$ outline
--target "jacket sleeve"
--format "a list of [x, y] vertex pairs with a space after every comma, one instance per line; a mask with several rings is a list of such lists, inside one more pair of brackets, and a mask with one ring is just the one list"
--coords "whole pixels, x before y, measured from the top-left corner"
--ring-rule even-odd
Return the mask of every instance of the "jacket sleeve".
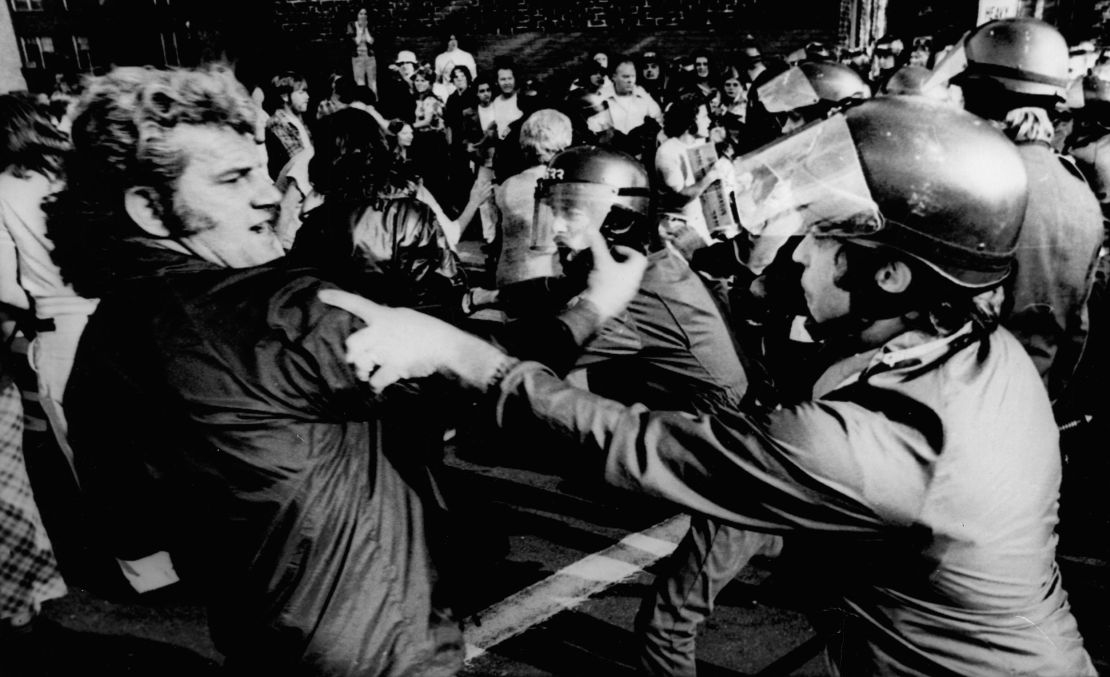
[[686, 508], [741, 527], [776, 532], [802, 531], [847, 532], [865, 536], [912, 524], [919, 511], [930, 468], [929, 457], [935, 454], [925, 436], [913, 427], [897, 423], [854, 402], [819, 400], [758, 419], [735, 412], [714, 417], [649, 411], [640, 405], [626, 406], [571, 387], [537, 364], [523, 363], [505, 378], [497, 407], [498, 425], [524, 425], [533, 433], [563, 438], [575, 448], [572, 464], [603, 471], [610, 484], [660, 497]]

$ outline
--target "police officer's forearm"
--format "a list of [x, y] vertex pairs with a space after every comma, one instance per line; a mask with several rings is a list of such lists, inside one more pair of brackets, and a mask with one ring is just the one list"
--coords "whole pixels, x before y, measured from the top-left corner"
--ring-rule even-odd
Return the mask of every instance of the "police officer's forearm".
[[[887, 527], [868, 501], [866, 488], [852, 472], [852, 463], [827, 462], [822, 455], [852, 460], [862, 442], [848, 438], [843, 417], [855, 418], [851, 406], [832, 414], [823, 406], [786, 414], [779, 420], [765, 420], [739, 415], [724, 417], [695, 417], [679, 412], [650, 411], [641, 405], [628, 406], [570, 386], [539, 364], [525, 362], [513, 367], [497, 384], [496, 425], [536, 436], [557, 437], [565, 440], [572, 471], [603, 472], [610, 484], [664, 498], [682, 507], [750, 528], [781, 532], [797, 530], [872, 532]], [[903, 458], [875, 461], [884, 476], [904, 478], [911, 454]], [[777, 438], [784, 424], [792, 429], [814, 431], [809, 443], [802, 444], [795, 434], [787, 443]], [[911, 480], [899, 480], [908, 485], [897, 500], [913, 504], [920, 490]], [[882, 438], [889, 432], [882, 427], [865, 430], [860, 439]], [[902, 508], [887, 506], [891, 512]]]

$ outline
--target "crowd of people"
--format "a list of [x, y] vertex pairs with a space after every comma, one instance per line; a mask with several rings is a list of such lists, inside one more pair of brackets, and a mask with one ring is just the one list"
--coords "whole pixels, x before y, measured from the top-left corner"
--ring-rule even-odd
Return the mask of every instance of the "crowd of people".
[[[303, 74], [283, 71], [249, 92], [226, 64], [191, 69], [117, 68], [45, 103], [21, 94], [0, 95], [0, 294], [6, 336], [26, 335], [43, 409], [99, 537], [137, 592], [191, 580], [206, 592], [211, 633], [230, 674], [454, 675], [465, 653], [457, 609], [457, 503], [439, 473], [445, 443], [468, 418], [486, 421], [483, 442], [574, 460], [567, 469], [666, 500], [692, 514], [691, 527], [644, 600], [634, 628], [644, 674], [695, 675], [695, 636], [721, 589], [756, 555], [809, 552], [812, 617], [838, 675], [1095, 675], [1054, 561], [1062, 469], [1059, 428], [1103, 415], [1083, 388], [1107, 367], [1096, 345], [1106, 328], [1104, 221], [1110, 206], [1110, 67], [1094, 49], [1081, 69], [1057, 29], [1031, 17], [988, 22], [949, 46], [884, 39], [867, 51], [808, 44], [793, 54], [767, 58], [748, 40], [728, 63], [702, 50], [677, 58], [597, 52], [541, 81], [502, 56], [485, 72], [452, 31], [434, 60], [402, 48], [388, 67], [378, 67], [373, 27], [363, 9], [347, 29], [350, 57], [314, 98]], [[66, 593], [23, 466], [21, 403], [6, 350], [0, 378], [0, 637], [31, 638], [42, 602]], [[484, 265], [466, 267], [458, 249], [469, 231], [482, 242]], [[32, 671], [37, 657], [28, 648], [12, 660]]]

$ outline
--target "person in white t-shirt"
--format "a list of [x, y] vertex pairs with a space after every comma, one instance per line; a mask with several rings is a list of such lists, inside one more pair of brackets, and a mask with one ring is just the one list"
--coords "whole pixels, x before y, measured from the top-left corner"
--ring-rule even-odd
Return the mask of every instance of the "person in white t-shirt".
[[657, 103], [648, 92], [637, 84], [637, 69], [634, 60], [630, 58], [622, 58], [616, 62], [612, 72], [613, 94], [607, 98], [615, 130], [627, 134], [650, 118], [661, 124], [663, 119], [662, 111]]
[[[493, 182], [493, 154], [496, 143], [499, 139], [497, 135], [498, 123], [495, 115], [493, 85], [485, 74], [475, 84], [478, 122], [483, 134], [480, 140], [469, 143], [468, 149], [474, 158], [477, 165], [476, 181]], [[487, 244], [492, 243], [496, 235], [496, 225], [499, 219], [493, 201], [484, 201], [480, 207], [480, 211], [483, 239]]]
[[708, 142], [710, 119], [707, 107], [701, 94], [693, 91], [681, 94], [668, 108], [664, 116], [663, 130], [668, 138], [659, 146], [655, 157], [656, 181], [662, 205], [680, 203], [688, 224], [708, 245], [711, 241], [709, 230], [698, 197], [715, 181], [719, 180], [730, 169], [727, 160], [721, 160], [699, 180], [695, 179], [694, 172], [688, 157], [689, 149]]
[[494, 118], [497, 124], [498, 136], [501, 140], [506, 137], [511, 123], [523, 116], [517, 102], [517, 88], [515, 67], [508, 63], [501, 63], [496, 70], [497, 85], [499, 92], [492, 103]]
[[453, 31], [445, 33], [445, 51], [435, 57], [434, 64], [435, 81], [433, 85], [433, 91], [441, 100], [446, 101], [455, 89], [452, 83], [452, 70], [458, 66], [466, 67], [470, 74], [472, 80], [477, 77], [477, 69], [475, 60], [473, 56], [459, 47], [459, 34]]

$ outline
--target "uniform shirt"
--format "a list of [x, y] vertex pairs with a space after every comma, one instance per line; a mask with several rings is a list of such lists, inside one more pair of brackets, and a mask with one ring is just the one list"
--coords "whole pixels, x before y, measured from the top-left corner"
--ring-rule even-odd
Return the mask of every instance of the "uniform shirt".
[[1090, 184], [1105, 213], [1110, 213], [1110, 134], [1103, 134], [1099, 136], [1088, 136], [1078, 139], [1076, 144], [1071, 147], [1069, 152], [1074, 158]]
[[1013, 309], [1002, 321], [1028, 350], [1054, 401], [1064, 391], [1082, 354], [1089, 329], [1086, 304], [1093, 283], [1096, 259], [1104, 237], [1102, 215], [1098, 201], [1083, 179], [1072, 172], [1048, 145], [1030, 143], [1017, 145], [1029, 178], [1029, 199], [1018, 242], [1016, 271], [1009, 281]]
[[721, 310], [707, 286], [682, 257], [669, 248], [651, 253], [639, 290], [625, 311], [605, 324], [586, 345], [574, 368], [587, 371], [590, 390], [623, 402], [640, 402], [651, 408], [679, 408], [703, 411], [734, 410], [739, 406], [748, 388], [748, 377], [737, 355], [736, 348]]
[[737, 413], [708, 417], [630, 407], [573, 388], [532, 362], [519, 365], [503, 380], [496, 413], [500, 424], [526, 422], [574, 445], [583, 457], [577, 466], [602, 467], [609, 483], [668, 499], [682, 507], [743, 528], [769, 532], [822, 535], [836, 546], [835, 559], [847, 565], [840, 590], [849, 615], [843, 631], [843, 651], [831, 657], [842, 675], [1037, 675], [1043, 677], [1093, 677], [1095, 672], [1069, 608], [1055, 560], [1057, 510], [1061, 472], [1058, 435], [1049, 403], [1035, 369], [1019, 343], [1004, 329], [991, 334], [986, 359], [978, 359], [979, 341], [966, 341], [971, 326], [944, 340], [912, 331], [896, 337], [879, 350], [844, 358], [819, 378], [814, 400], [756, 417]]

